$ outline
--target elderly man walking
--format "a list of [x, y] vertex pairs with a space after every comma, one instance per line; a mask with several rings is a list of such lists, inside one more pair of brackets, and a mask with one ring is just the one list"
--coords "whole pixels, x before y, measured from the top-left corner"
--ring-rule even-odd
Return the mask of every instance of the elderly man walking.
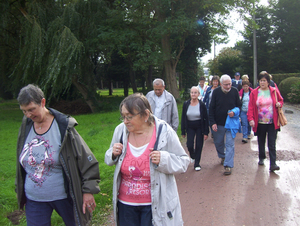
[[177, 105], [176, 101], [172, 94], [165, 90], [165, 84], [163, 80], [158, 78], [153, 81], [153, 90], [147, 93], [146, 97], [148, 100], [151, 106], [154, 115], [160, 119], [166, 121], [176, 132], [179, 124], [179, 121]]
[[[231, 79], [229, 75], [222, 75], [220, 79], [221, 86], [215, 89], [212, 95], [209, 111], [209, 117], [210, 125], [212, 125], [212, 131], [214, 139], [214, 143], [218, 154], [218, 157], [221, 158], [221, 164], [225, 167], [224, 175], [230, 175], [232, 171], [234, 164], [234, 152], [235, 146], [234, 142], [235, 134], [230, 129], [226, 129], [225, 125], [227, 117], [233, 118], [234, 116], [238, 116], [239, 112], [239, 108], [241, 107], [242, 103], [241, 103], [238, 91], [235, 87], [232, 87]], [[225, 142], [223, 141], [225, 137]]]

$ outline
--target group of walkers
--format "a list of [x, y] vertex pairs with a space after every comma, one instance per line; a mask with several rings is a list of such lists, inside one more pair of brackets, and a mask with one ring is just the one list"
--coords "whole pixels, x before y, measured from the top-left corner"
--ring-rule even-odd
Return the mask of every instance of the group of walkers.
[[[230, 175], [234, 164], [234, 141], [236, 133], [240, 131], [240, 116], [244, 127], [243, 121], [247, 120], [258, 138], [259, 152], [259, 165], [264, 165], [265, 153], [265, 138], [268, 133], [268, 145], [270, 156], [270, 171], [280, 170], [276, 163], [276, 151], [275, 147], [277, 132], [280, 128], [277, 124], [278, 113], [275, 108], [283, 105], [283, 100], [278, 89], [269, 86], [270, 82], [270, 76], [266, 71], [259, 74], [259, 87], [249, 90], [249, 81], [242, 81], [242, 93], [232, 87], [233, 83], [229, 75], [213, 76], [209, 87], [204, 87], [204, 83], [198, 86], [193, 86], [190, 91], [190, 99], [184, 102], [182, 110], [181, 125], [181, 135], [187, 138], [188, 155], [182, 146], [176, 132], [179, 124], [179, 119], [176, 101], [172, 94], [165, 90], [165, 85], [163, 79], [154, 79], [153, 84], [153, 90], [146, 95], [135, 93], [125, 98], [120, 105], [121, 123], [115, 128], [110, 146], [105, 154], [105, 163], [110, 166], [115, 166], [113, 181], [113, 203], [115, 223], [120, 226], [153, 225], [183, 225], [180, 202], [175, 178], [175, 174], [186, 172], [188, 165], [192, 162], [196, 171], [201, 170], [200, 161], [203, 144], [211, 130], [218, 156], [224, 166], [224, 175]], [[93, 195], [100, 191], [98, 184], [100, 180], [98, 162], [84, 141], [75, 129], [77, 123], [75, 119], [46, 106], [46, 101], [42, 90], [37, 86], [31, 84], [22, 88], [18, 97], [20, 108], [25, 115], [19, 132], [17, 150], [17, 169], [16, 186], [19, 208], [26, 207], [27, 225], [51, 225], [51, 216], [54, 209], [62, 217], [66, 225], [90, 225], [92, 213], [96, 206]], [[246, 133], [247, 139], [251, 131], [247, 129]], [[276, 92], [278, 101], [274, 101]]]

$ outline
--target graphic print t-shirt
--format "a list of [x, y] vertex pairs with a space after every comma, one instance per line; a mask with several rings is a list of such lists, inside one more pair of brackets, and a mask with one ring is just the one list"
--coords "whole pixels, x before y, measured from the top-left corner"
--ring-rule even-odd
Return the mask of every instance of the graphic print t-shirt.
[[58, 125], [55, 119], [54, 119], [50, 128], [45, 134], [37, 134], [33, 126], [32, 127], [26, 139], [26, 141], [20, 156], [19, 157], [19, 162], [26, 171], [25, 188], [26, 197], [31, 200], [36, 201], [52, 201], [67, 198], [67, 195], [64, 188], [64, 182], [63, 178], [62, 167], [59, 161], [59, 152], [61, 144], [61, 137]]
[[259, 90], [257, 99], [256, 104], [258, 108], [258, 123], [267, 124], [272, 124], [273, 122], [273, 102], [269, 90]]

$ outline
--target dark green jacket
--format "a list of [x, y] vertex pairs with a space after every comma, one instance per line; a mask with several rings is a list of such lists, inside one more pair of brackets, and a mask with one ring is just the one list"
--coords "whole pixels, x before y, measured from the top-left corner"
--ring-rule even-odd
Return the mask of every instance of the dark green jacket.
[[[98, 183], [100, 182], [99, 167], [98, 162], [85, 142], [74, 127], [78, 124], [74, 118], [66, 115], [53, 109], [49, 108], [48, 110], [53, 114], [58, 124], [61, 135], [60, 161], [62, 165], [66, 192], [73, 202], [73, 206], [75, 221], [78, 226], [89, 225], [91, 221], [92, 214], [87, 210], [85, 215], [82, 211], [83, 199], [83, 193], [87, 193], [96, 194], [100, 192], [100, 189]], [[17, 152], [16, 190], [17, 194], [19, 208], [22, 210], [26, 202], [24, 187], [26, 173], [25, 171], [19, 162], [19, 157], [24, 145], [24, 143], [32, 125], [33, 125], [33, 121], [24, 116], [18, 135]]]

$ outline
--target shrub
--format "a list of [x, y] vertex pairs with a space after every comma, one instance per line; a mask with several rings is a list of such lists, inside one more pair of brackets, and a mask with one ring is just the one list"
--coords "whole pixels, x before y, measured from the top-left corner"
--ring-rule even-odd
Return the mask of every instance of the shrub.
[[298, 77], [291, 77], [287, 78], [280, 82], [279, 86], [278, 84], [279, 91], [280, 89], [281, 94], [285, 101], [289, 101], [288, 96], [289, 93], [291, 93], [291, 89], [292, 85], [300, 82], [300, 78]]
[[291, 87], [291, 91], [292, 92], [288, 93], [288, 98], [291, 103], [300, 103], [300, 82], [298, 82], [294, 84]]

